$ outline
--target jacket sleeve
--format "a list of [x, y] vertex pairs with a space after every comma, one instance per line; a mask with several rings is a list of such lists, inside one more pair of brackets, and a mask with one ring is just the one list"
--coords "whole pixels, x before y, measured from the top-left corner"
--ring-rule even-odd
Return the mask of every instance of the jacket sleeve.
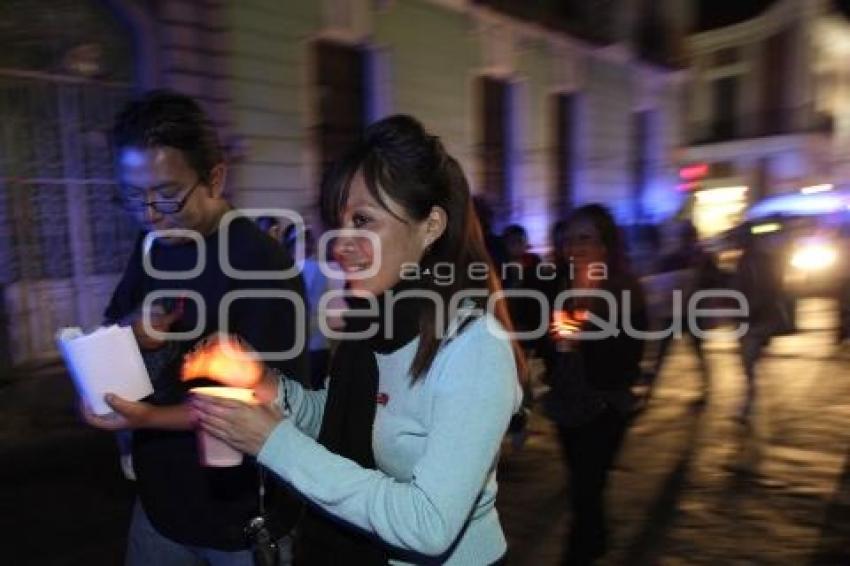
[[278, 407], [290, 410], [288, 416], [297, 428], [310, 438], [316, 439], [321, 428], [327, 394], [327, 388], [312, 390], [304, 388], [302, 384], [292, 379], [282, 378], [278, 388], [278, 394], [275, 403]]
[[460, 534], [495, 462], [501, 441], [511, 416], [521, 400], [513, 354], [509, 342], [482, 331], [482, 324], [471, 328], [452, 343], [443, 367], [424, 378], [434, 380], [433, 419], [424, 454], [414, 467], [412, 481], [400, 481], [377, 470], [365, 469], [353, 462], [330, 452], [300, 431], [290, 419], [285, 419], [271, 434], [258, 456], [260, 462], [271, 469], [313, 503], [341, 519], [374, 534], [391, 545], [422, 554], [437, 556], [447, 551]]

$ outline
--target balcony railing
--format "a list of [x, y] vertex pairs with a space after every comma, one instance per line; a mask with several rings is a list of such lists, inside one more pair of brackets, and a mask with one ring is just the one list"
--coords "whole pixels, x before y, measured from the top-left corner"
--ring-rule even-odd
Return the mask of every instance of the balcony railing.
[[801, 108], [740, 115], [733, 119], [715, 120], [699, 123], [692, 123], [688, 125], [687, 138], [690, 145], [697, 145], [772, 136], [805, 133], [817, 133], [830, 134], [833, 130], [833, 119], [829, 114], [815, 112], [808, 108]]

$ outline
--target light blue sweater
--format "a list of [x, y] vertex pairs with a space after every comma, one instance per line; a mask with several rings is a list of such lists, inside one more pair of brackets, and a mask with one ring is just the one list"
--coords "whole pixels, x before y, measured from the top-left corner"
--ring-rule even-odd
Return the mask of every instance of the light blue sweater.
[[512, 414], [520, 407], [522, 395], [510, 342], [490, 329], [501, 328], [495, 319], [487, 315], [475, 321], [439, 351], [427, 375], [412, 385], [409, 370], [419, 339], [388, 355], [376, 354], [379, 376], [379, 394], [387, 403], [377, 405], [373, 434], [373, 449], [378, 470], [367, 469], [329, 451], [315, 441], [321, 426], [326, 391], [303, 390], [293, 379], [284, 381], [292, 413], [274, 429], [257, 457], [260, 462], [280, 476], [314, 504], [400, 548], [431, 556], [442, 556], [446, 565], [485, 565], [501, 558], [507, 547], [495, 507], [497, 458], [500, 444]]

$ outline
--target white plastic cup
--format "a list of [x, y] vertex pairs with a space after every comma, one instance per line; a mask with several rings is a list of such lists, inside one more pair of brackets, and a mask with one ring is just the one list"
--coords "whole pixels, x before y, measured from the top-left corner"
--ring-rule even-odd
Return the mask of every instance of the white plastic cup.
[[[208, 467], [229, 467], [241, 465], [243, 459], [243, 454], [223, 441], [199, 428], [197, 432], [198, 446], [201, 464]], [[253, 390], [235, 387], [212, 386], [192, 388], [191, 393], [213, 397], [231, 399], [255, 405], [260, 402], [254, 397]]]

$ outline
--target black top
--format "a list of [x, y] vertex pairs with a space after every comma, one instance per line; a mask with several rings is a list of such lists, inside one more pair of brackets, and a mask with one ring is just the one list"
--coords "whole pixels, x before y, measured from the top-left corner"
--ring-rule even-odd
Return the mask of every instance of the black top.
[[[748, 309], [747, 320], [752, 324], [761, 326], [765, 325], [772, 327], [784, 322], [784, 316], [782, 306], [784, 302], [782, 290], [783, 266], [774, 255], [765, 252], [757, 249], [748, 249], [739, 260], [736, 272], [736, 287], [747, 299]], [[784, 259], [784, 255], [779, 256]]]
[[[597, 340], [581, 340], [578, 349], [582, 358], [587, 382], [592, 388], [603, 391], [628, 391], [640, 376], [640, 363], [643, 356], [645, 342], [627, 331], [624, 319], [628, 318], [629, 329], [648, 331], [649, 325], [643, 289], [638, 281], [630, 275], [623, 275], [612, 281], [608, 280], [602, 289], [613, 293], [616, 315], [609, 313], [609, 305], [603, 300], [593, 300], [580, 306], [606, 321], [612, 321], [616, 318], [616, 335]], [[560, 270], [557, 278], [547, 287], [548, 303], [554, 307], [557, 294], [571, 287], [571, 281], [567, 278], [568, 271]], [[548, 368], [552, 368], [557, 355], [551, 336], [547, 335], [542, 355]], [[601, 329], [588, 321], [583, 330], [595, 332]], [[576, 304], [570, 300], [564, 306], [569, 310], [576, 308]], [[629, 292], [629, 303], [625, 302], [625, 291]]]
[[[618, 335], [599, 340], [586, 340], [581, 342], [579, 347], [583, 360], [588, 382], [594, 388], [600, 390], [628, 390], [640, 376], [640, 363], [642, 359], [645, 342], [632, 334], [629, 330], [648, 331], [649, 327], [643, 291], [639, 283], [631, 277], [626, 277], [620, 282], [607, 288], [616, 296], [615, 304], [619, 312], [616, 315]], [[602, 301], [595, 301], [589, 310], [604, 320], [613, 320], [608, 311], [608, 305]], [[627, 290], [630, 294], [628, 308], [624, 307], [625, 303], [624, 294]], [[595, 325], [587, 323], [587, 330], [592, 331], [600, 330]], [[624, 319], [628, 319], [628, 330]]]
[[[195, 431], [138, 430], [134, 432], [133, 453], [139, 498], [150, 520], [160, 533], [180, 543], [224, 550], [246, 549], [243, 529], [249, 519], [258, 513], [257, 468], [253, 459], [246, 458], [242, 465], [229, 468], [214, 468], [200, 466]], [[258, 289], [294, 291], [303, 301], [304, 289], [300, 275], [287, 279], [242, 280], [227, 276], [219, 260], [219, 231], [205, 238], [205, 266], [197, 277], [182, 280], [155, 278], [145, 272], [142, 262], [142, 235], [104, 314], [111, 322], [124, 319], [140, 307], [146, 294], [158, 290], [192, 291], [200, 294], [205, 304], [206, 320], [201, 337], [225, 329], [240, 336], [259, 352], [285, 352], [295, 344], [295, 306], [290, 300], [267, 298], [240, 299], [232, 302], [228, 325], [220, 325], [219, 306], [229, 291]], [[262, 232], [248, 219], [239, 217], [230, 224], [227, 240], [231, 265], [237, 270], [282, 271], [293, 263], [283, 248]], [[179, 380], [181, 358], [197, 341], [192, 340], [171, 343], [174, 352], [158, 375], [152, 375], [155, 392], [148, 400], [157, 405], [176, 405], [184, 400], [188, 387]], [[169, 272], [190, 270], [196, 265], [199, 250], [194, 242], [174, 245], [153, 244], [150, 253], [152, 267]], [[300, 510], [298, 504], [276, 487], [266, 496], [273, 533], [277, 538], [286, 533], [294, 523]], [[175, 333], [194, 329], [198, 318], [198, 305], [187, 296], [183, 316], [172, 328]], [[269, 363], [291, 376], [306, 376], [303, 349], [300, 355], [293, 360]], [[306, 335], [305, 319], [301, 331]]]

